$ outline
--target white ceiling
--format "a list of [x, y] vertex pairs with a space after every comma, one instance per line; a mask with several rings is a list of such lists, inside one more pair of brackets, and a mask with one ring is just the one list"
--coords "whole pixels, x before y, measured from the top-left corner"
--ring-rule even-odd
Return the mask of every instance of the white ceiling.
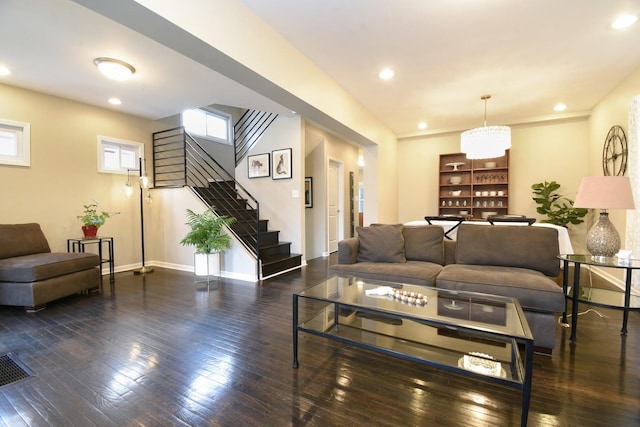
[[[480, 95], [492, 94], [488, 107], [488, 124], [514, 124], [550, 118], [579, 116], [587, 113], [640, 64], [640, 23], [624, 31], [612, 31], [609, 23], [621, 12], [640, 14], [640, 2], [636, 0], [367, 0], [241, 0], [401, 137], [427, 133], [462, 130], [482, 125], [484, 108]], [[174, 51], [69, 0], [0, 0], [0, 64], [10, 67], [13, 73], [0, 81], [154, 119], [170, 116], [186, 108], [217, 104], [284, 112], [287, 108]], [[91, 61], [98, 56], [111, 56], [133, 63], [138, 71], [132, 80], [122, 83], [110, 81], [100, 76]], [[392, 66], [397, 76], [384, 83], [376, 75], [383, 66]], [[112, 96], [122, 97], [123, 105], [111, 108], [105, 101]], [[555, 113], [551, 108], [560, 101], [569, 107], [564, 113]], [[422, 119], [430, 124], [426, 131], [416, 129]]]
[[[11, 68], [11, 76], [0, 77], [1, 82], [63, 97], [152, 119], [160, 119], [179, 113], [185, 109], [217, 104], [287, 113], [291, 111], [222, 75], [168, 48], [82, 6], [68, 0], [0, 0], [0, 64]], [[112, 81], [102, 76], [92, 62], [97, 57], [113, 57], [130, 63], [137, 69], [133, 79], [122, 82]], [[112, 97], [119, 97], [124, 103], [116, 108], [106, 102]]]

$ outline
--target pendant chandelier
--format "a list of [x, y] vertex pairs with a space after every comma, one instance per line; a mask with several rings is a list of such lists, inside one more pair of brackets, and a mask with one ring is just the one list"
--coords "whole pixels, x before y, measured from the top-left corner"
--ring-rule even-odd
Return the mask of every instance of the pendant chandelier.
[[461, 134], [461, 152], [465, 153], [467, 158], [472, 159], [483, 159], [501, 157], [505, 155], [505, 151], [511, 147], [511, 129], [507, 126], [486, 126], [487, 106], [487, 100], [491, 98], [491, 95], [484, 95], [480, 98], [485, 101], [484, 126], [468, 130]]

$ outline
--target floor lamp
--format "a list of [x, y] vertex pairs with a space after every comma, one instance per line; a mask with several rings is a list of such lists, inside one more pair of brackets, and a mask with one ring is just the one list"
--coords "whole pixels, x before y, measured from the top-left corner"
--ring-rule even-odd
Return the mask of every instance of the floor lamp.
[[[153, 267], [147, 267], [145, 264], [145, 248], [144, 225], [144, 200], [151, 200], [149, 190], [149, 182], [146, 174], [145, 159], [139, 158], [139, 169], [127, 169], [127, 181], [125, 191], [128, 197], [131, 196], [133, 190], [130, 183], [129, 174], [130, 171], [139, 171], [139, 175], [140, 193], [139, 192], [140, 210], [141, 236], [141, 246], [142, 264], [141, 268], [133, 271], [133, 273], [137, 275], [141, 274], [145, 274], [153, 272]], [[146, 188], [147, 192], [146, 197], [142, 194]]]

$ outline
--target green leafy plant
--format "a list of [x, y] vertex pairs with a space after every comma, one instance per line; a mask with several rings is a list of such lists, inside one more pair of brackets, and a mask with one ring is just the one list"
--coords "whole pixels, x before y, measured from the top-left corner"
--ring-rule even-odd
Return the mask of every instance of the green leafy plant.
[[198, 214], [189, 209], [186, 210], [187, 220], [187, 224], [191, 229], [179, 243], [185, 245], [195, 246], [197, 254], [205, 254], [222, 251], [231, 247], [231, 237], [224, 232], [224, 227], [232, 225], [237, 219], [227, 216], [217, 216], [212, 207], [199, 214]]
[[92, 204], [83, 205], [84, 209], [83, 215], [78, 215], [77, 218], [86, 226], [93, 226], [100, 227], [105, 223], [106, 219], [111, 217], [111, 213], [104, 211], [100, 213], [97, 212], [98, 202], [94, 200]]
[[584, 222], [583, 218], [587, 215], [588, 209], [574, 207], [574, 201], [557, 193], [561, 186], [555, 181], [549, 182], [545, 181], [542, 183], [536, 183], [531, 186], [534, 194], [533, 200], [539, 205], [536, 210], [540, 214], [548, 216], [540, 222], [555, 224], [555, 225], [566, 227], [570, 224], [576, 225]]

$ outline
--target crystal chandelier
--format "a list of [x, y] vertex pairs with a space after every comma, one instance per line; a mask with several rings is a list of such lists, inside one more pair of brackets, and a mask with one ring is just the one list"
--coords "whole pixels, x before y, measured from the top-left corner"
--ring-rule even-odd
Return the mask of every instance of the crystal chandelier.
[[511, 147], [511, 129], [507, 126], [487, 126], [486, 121], [487, 101], [492, 95], [485, 95], [480, 98], [485, 101], [484, 126], [466, 131], [461, 134], [461, 152], [465, 153], [467, 158], [472, 159], [483, 159], [500, 157], [505, 155], [505, 151]]

